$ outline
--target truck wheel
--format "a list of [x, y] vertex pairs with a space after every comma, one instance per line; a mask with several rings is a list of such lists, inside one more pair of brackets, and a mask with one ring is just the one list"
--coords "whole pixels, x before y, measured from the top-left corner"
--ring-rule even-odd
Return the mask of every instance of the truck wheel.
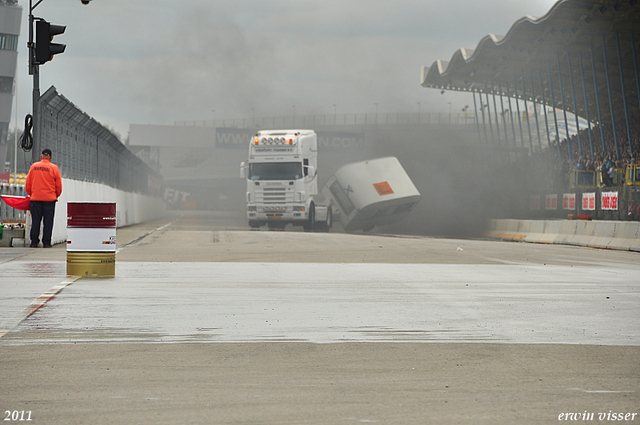
[[333, 224], [332, 210], [331, 206], [329, 206], [327, 212], [327, 217], [324, 231], [329, 232]]
[[333, 219], [332, 218], [332, 210], [330, 206], [329, 206], [327, 210], [327, 214], [326, 221], [316, 223], [316, 229], [321, 232], [329, 232], [329, 231], [332, 226]]
[[315, 215], [315, 206], [313, 203], [310, 205], [309, 212], [309, 216], [308, 220], [303, 226], [304, 230], [307, 231], [312, 231], [314, 230], [316, 226]]

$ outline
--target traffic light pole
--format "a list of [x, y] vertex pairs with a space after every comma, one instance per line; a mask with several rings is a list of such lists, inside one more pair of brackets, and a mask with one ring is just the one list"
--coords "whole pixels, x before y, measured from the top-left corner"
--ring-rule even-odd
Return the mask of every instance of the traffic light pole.
[[33, 76], [32, 114], [33, 143], [32, 148], [32, 163], [40, 160], [40, 153], [41, 149], [39, 119], [40, 119], [39, 108], [40, 89], [39, 88], [39, 66], [35, 60], [34, 27], [34, 21], [33, 10], [44, 0], [40, 0], [32, 7], [32, 0], [29, 0], [29, 45], [29, 74]]
[[[29, 0], [29, 39], [28, 43], [29, 55], [29, 74], [33, 76], [33, 90], [31, 124], [26, 123], [25, 136], [29, 136], [32, 130], [31, 139], [32, 161], [37, 162], [40, 158], [40, 153], [42, 148], [41, 137], [41, 130], [39, 74], [39, 66], [53, 59], [53, 56], [64, 52], [66, 45], [52, 42], [54, 36], [65, 33], [66, 26], [52, 24], [40, 18], [35, 18], [33, 14], [34, 9], [44, 0], [37, 0], [34, 6], [33, 0]], [[81, 3], [87, 4], [92, 0], [81, 0]], [[34, 40], [34, 20], [35, 26], [35, 43]]]

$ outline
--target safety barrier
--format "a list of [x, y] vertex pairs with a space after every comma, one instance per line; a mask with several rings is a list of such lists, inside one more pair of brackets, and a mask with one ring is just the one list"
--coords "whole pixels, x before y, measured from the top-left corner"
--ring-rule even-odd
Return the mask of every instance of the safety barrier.
[[[56, 205], [52, 238], [54, 244], [67, 241], [67, 202], [112, 202], [117, 204], [116, 219], [116, 227], [122, 227], [147, 221], [163, 216], [166, 212], [164, 201], [159, 197], [146, 195], [139, 193], [126, 192], [103, 184], [80, 181], [63, 178], [63, 192]], [[11, 190], [15, 193], [7, 193], [25, 197], [24, 186], [19, 185]], [[30, 216], [20, 211], [23, 219], [14, 221], [26, 223], [27, 230], [31, 227]], [[2, 202], [2, 209], [17, 211]], [[3, 216], [0, 221], [11, 222], [10, 217]], [[30, 244], [28, 231], [27, 231], [25, 243]]]
[[490, 220], [485, 236], [492, 239], [507, 241], [521, 241], [533, 243], [561, 244], [609, 249], [624, 250], [640, 252], [640, 222], [602, 221], [556, 220], [504, 220]]

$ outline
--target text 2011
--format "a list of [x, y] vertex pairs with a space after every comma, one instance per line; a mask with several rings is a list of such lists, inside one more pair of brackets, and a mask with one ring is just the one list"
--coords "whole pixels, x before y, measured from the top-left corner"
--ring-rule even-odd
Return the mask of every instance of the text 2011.
[[31, 411], [20, 411], [16, 410], [12, 411], [6, 410], [5, 413], [4, 411], [5, 415], [4, 421], [31, 421]]

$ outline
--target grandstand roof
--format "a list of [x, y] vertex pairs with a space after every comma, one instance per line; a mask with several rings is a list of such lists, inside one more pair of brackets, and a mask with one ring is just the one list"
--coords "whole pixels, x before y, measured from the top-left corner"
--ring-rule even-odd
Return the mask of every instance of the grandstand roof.
[[[544, 17], [537, 18], [526, 16], [515, 22], [505, 36], [490, 34], [482, 38], [474, 50], [462, 48], [456, 51], [449, 62], [438, 60], [429, 67], [422, 67], [421, 86], [446, 90], [486, 92], [514, 96], [514, 90], [520, 98], [523, 92], [529, 101], [535, 96], [536, 101], [551, 105], [552, 90], [556, 107], [574, 111], [574, 96], [578, 116], [587, 117], [586, 102], [590, 121], [598, 122], [596, 95], [601, 107], [602, 124], [611, 122], [609, 96], [610, 92], [616, 122], [625, 118], [623, 95], [625, 92], [629, 117], [638, 117], [640, 112], [638, 89], [638, 63], [635, 57], [640, 49], [640, 5], [638, 0], [559, 0]], [[560, 95], [562, 87], [564, 106]], [[622, 63], [622, 79], [619, 75]], [[596, 83], [594, 84], [594, 66]]]

